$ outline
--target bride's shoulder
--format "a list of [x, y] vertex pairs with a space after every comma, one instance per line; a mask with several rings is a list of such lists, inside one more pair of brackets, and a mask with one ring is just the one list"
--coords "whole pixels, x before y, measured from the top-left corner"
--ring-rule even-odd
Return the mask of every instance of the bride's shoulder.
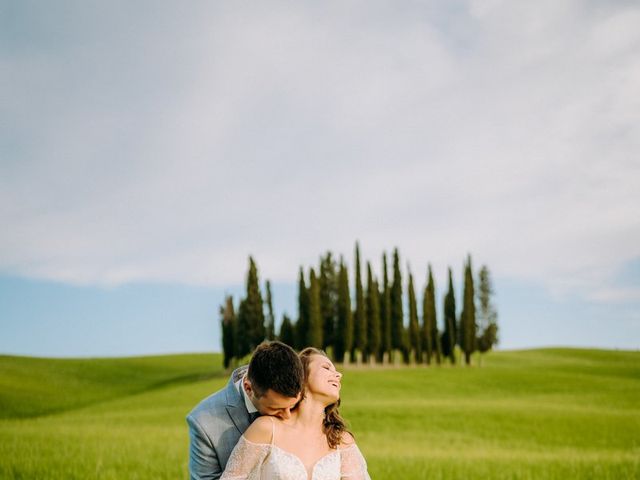
[[341, 449], [349, 448], [355, 444], [355, 440], [352, 434], [348, 432], [344, 432], [342, 435], [341, 440], [339, 447]]
[[270, 443], [272, 436], [274, 418], [266, 415], [256, 418], [245, 432], [244, 435], [245, 439], [253, 443]]

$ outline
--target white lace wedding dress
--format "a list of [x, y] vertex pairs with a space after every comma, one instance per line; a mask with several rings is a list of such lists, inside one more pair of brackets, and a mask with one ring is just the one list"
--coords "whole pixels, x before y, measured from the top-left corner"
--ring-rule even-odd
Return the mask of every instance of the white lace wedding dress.
[[275, 445], [275, 436], [272, 432], [272, 439], [271, 444], [261, 444], [248, 441], [243, 435], [232, 452], [223, 474], [220, 480], [339, 480], [343, 479], [354, 480], [371, 480], [367, 470], [366, 461], [355, 443], [345, 448], [339, 448], [327, 454], [321, 458], [308, 470], [299, 457]]

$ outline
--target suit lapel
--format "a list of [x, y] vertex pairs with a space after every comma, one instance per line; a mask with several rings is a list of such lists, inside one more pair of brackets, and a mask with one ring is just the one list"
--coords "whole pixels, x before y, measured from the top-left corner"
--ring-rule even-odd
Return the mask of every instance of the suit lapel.
[[245, 367], [240, 367], [233, 372], [226, 389], [227, 402], [226, 409], [229, 415], [239, 432], [243, 434], [250, 425], [250, 421], [249, 414], [246, 407], [245, 402], [243, 397], [234, 384], [245, 375], [247, 368]]

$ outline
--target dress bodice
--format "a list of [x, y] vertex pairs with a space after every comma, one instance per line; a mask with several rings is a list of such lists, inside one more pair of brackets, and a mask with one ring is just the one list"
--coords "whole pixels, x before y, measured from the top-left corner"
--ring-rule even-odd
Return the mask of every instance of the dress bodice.
[[243, 434], [230, 457], [225, 470], [220, 480], [339, 480], [343, 479], [356, 480], [371, 480], [368, 474], [365, 460], [355, 443], [347, 447], [334, 450], [322, 457], [307, 469], [299, 457], [275, 445], [273, 435], [271, 444], [250, 442]]
[[307, 470], [301, 459], [294, 454], [272, 444], [269, 453], [263, 465], [262, 472], [260, 479], [297, 480], [335, 480], [340, 478], [340, 450], [335, 450], [322, 457]]

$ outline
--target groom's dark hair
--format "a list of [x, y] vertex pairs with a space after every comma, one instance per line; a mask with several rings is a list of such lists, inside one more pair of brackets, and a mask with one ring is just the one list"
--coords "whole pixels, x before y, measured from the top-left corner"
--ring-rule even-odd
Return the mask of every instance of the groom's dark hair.
[[286, 397], [296, 397], [302, 390], [304, 379], [304, 372], [302, 363], [296, 352], [290, 346], [278, 341], [268, 341], [261, 344], [255, 349], [248, 368], [247, 376], [257, 397], [261, 397], [270, 389]]

